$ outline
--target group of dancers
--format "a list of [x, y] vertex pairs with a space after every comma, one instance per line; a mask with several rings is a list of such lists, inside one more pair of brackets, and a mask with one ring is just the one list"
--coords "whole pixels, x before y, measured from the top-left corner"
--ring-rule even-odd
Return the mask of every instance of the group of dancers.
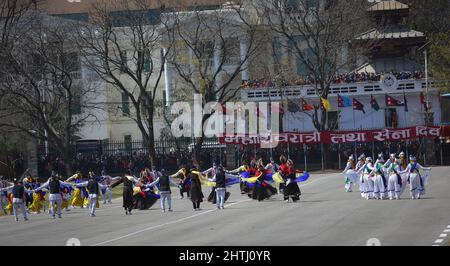
[[50, 178], [43, 184], [39, 183], [39, 179], [27, 174], [25, 178], [16, 178], [12, 184], [3, 179], [0, 188], [0, 194], [7, 197], [8, 205], [4, 208], [5, 213], [13, 214], [16, 221], [19, 221], [19, 211], [23, 216], [24, 220], [28, 220], [27, 213], [40, 213], [45, 208], [46, 194], [48, 194], [49, 207], [48, 211], [53, 219], [62, 217], [62, 210], [70, 211], [70, 208], [88, 208], [90, 217], [95, 217], [96, 208], [99, 208], [100, 194], [103, 199], [103, 204], [111, 203], [113, 188], [122, 184], [123, 206], [126, 215], [131, 215], [133, 209], [147, 209], [153, 206], [159, 198], [162, 212], [172, 212], [172, 186], [180, 190], [180, 198], [184, 198], [184, 193], [192, 201], [193, 211], [201, 210], [200, 205], [205, 198], [202, 191], [202, 186], [210, 187], [211, 191], [207, 199], [211, 203], [216, 204], [218, 210], [224, 209], [224, 204], [231, 194], [226, 188], [236, 184], [240, 184], [241, 194], [247, 194], [249, 198], [260, 201], [267, 199], [278, 193], [278, 189], [283, 193], [285, 202], [300, 200], [301, 192], [297, 183], [305, 181], [309, 178], [309, 173], [295, 170], [293, 161], [281, 156], [279, 165], [272, 159], [265, 165], [262, 158], [249, 160], [244, 160], [243, 164], [236, 169], [229, 171], [219, 164], [215, 162], [212, 167], [204, 171], [199, 170], [195, 164], [190, 167], [184, 166], [171, 176], [164, 170], [151, 170], [147, 168], [140, 172], [139, 178], [132, 175], [131, 171], [127, 170], [123, 176], [112, 177], [103, 172], [98, 176], [89, 171], [87, 180], [83, 179], [83, 175], [80, 171], [63, 182], [63, 177], [53, 172]]
[[[410, 196], [412, 200], [419, 199], [425, 194], [425, 190], [428, 180], [430, 174], [431, 168], [424, 167], [418, 163], [415, 156], [411, 155], [408, 162], [403, 151], [398, 156], [395, 154], [390, 154], [389, 160], [384, 161], [383, 154], [379, 154], [377, 159], [374, 163], [371, 157], [367, 157], [363, 154], [358, 157], [358, 163], [352, 154], [349, 158], [346, 167], [343, 172], [345, 179], [345, 188], [347, 192], [352, 192], [354, 185], [359, 181], [359, 188], [361, 193], [361, 197], [367, 199], [377, 199], [381, 200], [389, 198], [390, 200], [399, 199], [409, 183]], [[424, 173], [420, 173], [421, 169]]]
[[[69, 207], [74, 208], [85, 208], [89, 209], [89, 213], [93, 218], [95, 215], [95, 211], [99, 206], [99, 196], [102, 195], [104, 204], [112, 202], [111, 184], [121, 177], [113, 178], [107, 175], [103, 171], [101, 176], [95, 176], [94, 172], [89, 172], [88, 176], [88, 180], [83, 180], [83, 175], [79, 172], [62, 182], [63, 177], [58, 175], [53, 171], [51, 176], [45, 183], [41, 184], [38, 178], [34, 178], [29, 174], [24, 174], [22, 178], [16, 178], [13, 184], [3, 179], [0, 184], [0, 195], [1, 208], [5, 214], [13, 214], [17, 222], [19, 211], [23, 214], [24, 220], [28, 220], [27, 213], [40, 213], [46, 209], [46, 194], [48, 194], [48, 211], [54, 220], [57, 215], [60, 219], [62, 215], [62, 210], [70, 211]], [[3, 208], [3, 198], [6, 198], [7, 206]]]

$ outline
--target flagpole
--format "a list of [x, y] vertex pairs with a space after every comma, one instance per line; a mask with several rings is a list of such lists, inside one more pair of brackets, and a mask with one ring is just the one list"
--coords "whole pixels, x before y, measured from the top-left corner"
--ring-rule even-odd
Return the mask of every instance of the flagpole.
[[306, 172], [307, 170], [307, 160], [306, 149], [306, 145], [304, 142], [303, 146], [304, 156], [304, 162], [305, 168], [304, 166]]
[[[355, 112], [353, 104], [352, 105], [352, 109], [353, 119], [353, 123], [354, 125], [353, 130], [356, 130], [356, 125], [355, 116]], [[355, 143], [354, 141], [354, 151], [356, 154], [357, 145], [356, 141]]]

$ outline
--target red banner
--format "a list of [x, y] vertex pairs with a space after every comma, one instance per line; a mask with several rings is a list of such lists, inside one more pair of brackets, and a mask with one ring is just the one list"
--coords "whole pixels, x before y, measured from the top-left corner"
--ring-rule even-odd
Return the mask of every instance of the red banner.
[[230, 136], [226, 136], [219, 138], [219, 143], [224, 144], [257, 145], [275, 143], [306, 144], [314, 144], [319, 143], [332, 144], [345, 143], [383, 141], [400, 141], [419, 138], [435, 138], [443, 136], [448, 129], [443, 127], [429, 126], [415, 126], [415, 127], [391, 129], [381, 129], [375, 130], [353, 131], [325, 132], [298, 133], [296, 132], [288, 132], [268, 135], [248, 136], [250, 135], [242, 136], [236, 135]]

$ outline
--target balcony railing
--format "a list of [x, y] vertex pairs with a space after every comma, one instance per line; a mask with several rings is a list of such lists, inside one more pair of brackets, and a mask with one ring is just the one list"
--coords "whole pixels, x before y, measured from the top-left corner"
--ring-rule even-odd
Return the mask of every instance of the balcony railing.
[[[366, 96], [381, 94], [400, 94], [404, 91], [407, 93], [411, 92], [420, 93], [425, 89], [426, 85], [425, 79], [409, 79], [407, 80], [398, 80], [397, 86], [393, 86], [389, 87], [377, 81], [373, 81], [352, 83], [346, 83], [332, 84], [329, 93], [329, 97], [337, 97], [338, 94], [343, 95], [360, 96], [368, 95]], [[291, 86], [279, 88], [272, 87], [266, 88], [261, 88], [241, 89], [241, 100], [245, 102], [250, 101], [274, 101], [283, 99], [300, 98], [317, 98], [317, 94], [313, 85], [301, 85], [297, 86]], [[434, 82], [429, 80], [429, 89], [433, 88]]]

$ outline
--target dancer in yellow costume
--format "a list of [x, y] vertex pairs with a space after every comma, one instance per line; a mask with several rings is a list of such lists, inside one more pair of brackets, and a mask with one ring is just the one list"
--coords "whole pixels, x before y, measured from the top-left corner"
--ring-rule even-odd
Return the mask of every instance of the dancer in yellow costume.
[[[83, 198], [82, 188], [76, 188], [72, 199], [71, 204], [72, 208], [79, 207], [83, 208], [84, 199]], [[82, 179], [82, 175], [79, 171], [78, 173], [68, 179], [67, 182], [70, 182], [75, 179], [75, 183], [77, 184], [83, 182]]]

